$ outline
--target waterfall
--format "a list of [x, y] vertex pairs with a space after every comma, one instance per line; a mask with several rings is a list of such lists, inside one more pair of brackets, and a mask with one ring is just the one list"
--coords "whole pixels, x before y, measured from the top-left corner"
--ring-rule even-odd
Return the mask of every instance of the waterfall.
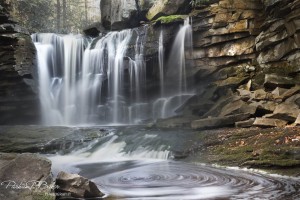
[[158, 53], [159, 59], [159, 71], [160, 83], [160, 87], [161, 97], [163, 97], [165, 92], [164, 91], [164, 86], [165, 88], [164, 83], [165, 85], [164, 80], [164, 46], [163, 41], [164, 43], [163, 38], [163, 30], [161, 30], [159, 40], [159, 49]]
[[[187, 90], [185, 63], [185, 54], [190, 45], [191, 33], [191, 27], [188, 20], [180, 29], [176, 37], [166, 67], [164, 59], [165, 55], [163, 31], [161, 31], [159, 38], [158, 54], [159, 58], [160, 94], [158, 99], [147, 99], [146, 63], [144, 55], [144, 46], [147, 41], [148, 25], [138, 29], [126, 30], [118, 32], [110, 32], [104, 36], [91, 41], [79, 35], [36, 34], [32, 35], [37, 51], [38, 58], [39, 90], [44, 125], [64, 125], [111, 124], [138, 124], [150, 119], [165, 118], [177, 115], [176, 111], [190, 96]], [[169, 74], [173, 74], [170, 79]]]
[[[163, 32], [161, 32], [159, 40], [159, 62], [160, 76], [161, 98], [157, 99], [153, 104], [152, 108], [153, 118], [166, 118], [174, 116], [178, 114], [176, 111], [181, 105], [193, 95], [193, 93], [187, 89], [186, 59], [186, 53], [191, 53], [192, 49], [192, 27], [190, 24], [190, 19], [188, 18], [184, 21], [184, 25], [180, 29], [175, 38], [169, 57], [167, 64], [167, 71], [165, 76], [164, 73], [164, 61]], [[165, 93], [168, 92], [168, 94]]]
[[[96, 42], [93, 42], [88, 45], [86, 39], [80, 36], [69, 35], [43, 34], [34, 34], [32, 37], [37, 49], [39, 70], [40, 96], [42, 108], [42, 114], [44, 117], [44, 123], [48, 125], [58, 125], [99, 124], [123, 124], [134, 123], [141, 119], [149, 118], [147, 113], [148, 103], [142, 102], [142, 88], [145, 83], [145, 65], [143, 53], [143, 45], [146, 35], [137, 37], [135, 48], [135, 55], [132, 59], [126, 55], [127, 50], [133, 34], [133, 30], [126, 30], [119, 32], [111, 32]], [[126, 70], [129, 71], [132, 99], [126, 97], [128, 91], [124, 87]]]
[[187, 78], [186, 69], [186, 58], [185, 60], [186, 53], [190, 53], [192, 49], [192, 27], [190, 24], [190, 20], [188, 17], [184, 22], [184, 24], [179, 31], [172, 46], [171, 51], [168, 62], [168, 74], [170, 79], [174, 80], [174, 82], [173, 86], [175, 86], [175, 93], [180, 94], [186, 93], [187, 91], [187, 83], [186, 76]]

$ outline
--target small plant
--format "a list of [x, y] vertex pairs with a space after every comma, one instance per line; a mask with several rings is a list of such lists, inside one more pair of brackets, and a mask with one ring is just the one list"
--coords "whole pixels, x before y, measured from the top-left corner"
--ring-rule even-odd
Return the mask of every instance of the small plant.
[[182, 21], [187, 18], [187, 15], [170, 15], [168, 16], [163, 16], [159, 18], [156, 20], [154, 21], [156, 22], [160, 22], [162, 24], [167, 24], [175, 22]]

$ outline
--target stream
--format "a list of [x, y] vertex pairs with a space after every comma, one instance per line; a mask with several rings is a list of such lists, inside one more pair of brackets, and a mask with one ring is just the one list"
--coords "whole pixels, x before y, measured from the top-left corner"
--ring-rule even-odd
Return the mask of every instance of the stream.
[[[53, 161], [53, 172], [55, 176], [59, 171], [66, 171], [70, 173], [78, 173], [83, 176], [90, 179], [96, 183], [100, 190], [108, 196], [113, 196], [119, 199], [180, 199], [184, 200], [201, 199], [259, 199], [263, 200], [268, 199], [300, 199], [300, 179], [245, 170], [233, 168], [216, 167], [195, 162], [196, 158], [201, 156], [196, 153], [196, 147], [201, 145], [201, 141], [197, 140], [197, 133], [185, 130], [167, 130], [151, 129], [138, 126], [131, 127], [95, 127], [87, 131], [83, 128], [74, 128], [74, 132], [73, 136], [78, 142], [68, 143], [68, 145], [61, 145], [59, 153], [53, 154], [47, 154], [47, 157]], [[99, 136], [88, 139], [84, 138], [85, 132], [98, 132], [101, 131]], [[54, 143], [57, 141], [52, 141], [49, 143]]]

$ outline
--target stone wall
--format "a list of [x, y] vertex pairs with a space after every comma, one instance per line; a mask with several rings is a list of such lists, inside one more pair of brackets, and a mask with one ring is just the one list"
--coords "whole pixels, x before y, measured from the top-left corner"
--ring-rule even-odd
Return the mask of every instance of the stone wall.
[[0, 124], [17, 124], [32, 123], [36, 122], [37, 116], [39, 112], [38, 109], [38, 101], [37, 96], [34, 92], [34, 87], [33, 74], [35, 73], [33, 68], [34, 64], [35, 49], [28, 32], [17, 24], [10, 16], [10, 8], [9, 1], [1, 0], [0, 3], [0, 81]]

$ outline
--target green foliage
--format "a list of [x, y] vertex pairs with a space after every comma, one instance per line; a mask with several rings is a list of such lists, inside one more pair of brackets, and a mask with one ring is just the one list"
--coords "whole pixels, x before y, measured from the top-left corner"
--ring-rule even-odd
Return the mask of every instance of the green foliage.
[[25, 27], [31, 32], [36, 32], [40, 30], [43, 30], [44, 32], [53, 31], [54, 23], [53, 18], [54, 10], [54, 6], [52, 1], [46, 0], [18, 0], [14, 2], [13, 7], [13, 13], [14, 17], [21, 25]]
[[36, 32], [45, 32], [68, 33], [72, 32], [74, 33], [78, 33], [82, 31], [84, 27], [94, 22], [88, 17], [87, 13], [93, 14], [101, 11], [95, 11], [95, 8], [91, 6], [88, 7], [87, 5], [91, 5], [97, 0], [14, 0], [12, 3], [13, 8], [12, 10], [12, 14], [14, 18], [19, 24], [28, 29], [31, 33]]

